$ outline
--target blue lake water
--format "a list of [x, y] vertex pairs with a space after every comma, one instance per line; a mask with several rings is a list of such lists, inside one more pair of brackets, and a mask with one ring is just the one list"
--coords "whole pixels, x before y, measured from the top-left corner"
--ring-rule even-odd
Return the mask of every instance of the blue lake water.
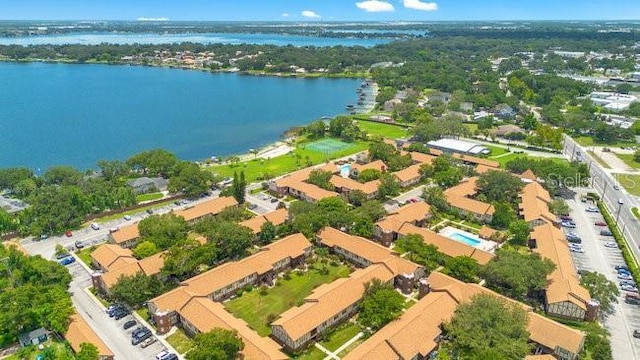
[[95, 45], [102, 43], [121, 44], [166, 44], [188, 42], [207, 44], [247, 44], [284, 46], [288, 45], [299, 46], [311, 46], [326, 47], [339, 45], [346, 46], [358, 46], [369, 47], [390, 42], [392, 39], [376, 38], [338, 38], [292, 35], [237, 33], [178, 34], [150, 34], [128, 33], [73, 33], [69, 34], [45, 35], [18, 37], [0, 37], [0, 45], [25, 45], [60, 44], [72, 44]]
[[303, 125], [323, 116], [334, 116], [345, 112], [345, 105], [357, 101], [356, 89], [362, 81], [353, 79], [290, 79], [221, 74], [184, 70], [127, 66], [0, 63], [0, 167], [23, 166], [35, 169], [62, 164], [71, 165], [81, 169], [94, 168], [98, 159], [125, 159], [140, 151], [156, 148], [163, 148], [173, 152], [180, 158], [190, 160], [247, 152], [251, 148], [258, 148], [278, 140], [283, 132], [293, 126]]

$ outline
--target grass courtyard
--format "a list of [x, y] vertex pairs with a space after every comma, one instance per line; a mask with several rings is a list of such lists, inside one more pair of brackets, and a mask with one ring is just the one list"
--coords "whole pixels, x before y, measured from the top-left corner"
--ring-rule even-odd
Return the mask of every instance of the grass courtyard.
[[156, 193], [140, 194], [136, 196], [136, 199], [138, 203], [139, 203], [147, 201], [151, 201], [161, 199], [164, 195], [163, 193], [157, 192]]
[[166, 340], [178, 353], [183, 354], [192, 349], [194, 345], [194, 341], [187, 336], [182, 329], [177, 329], [174, 333], [166, 338]]
[[622, 160], [625, 164], [634, 169], [640, 169], [640, 163], [634, 160], [634, 154], [616, 154], [616, 156]]
[[341, 157], [347, 156], [368, 149], [368, 143], [361, 141], [355, 141], [348, 147], [333, 153], [327, 154], [311, 150], [306, 148], [304, 143], [299, 145], [296, 149], [289, 154], [280, 156], [272, 159], [256, 159], [236, 164], [230, 164], [214, 166], [209, 168], [212, 172], [224, 177], [233, 177], [234, 172], [244, 171], [246, 180], [250, 183], [266, 177], [275, 177], [307, 167], [308, 163], [317, 164]]
[[615, 178], [620, 184], [620, 185], [624, 187], [629, 194], [636, 196], [640, 196], [640, 175], [622, 174], [613, 174]]
[[399, 126], [376, 122], [359, 120], [358, 125], [361, 130], [373, 136], [380, 136], [393, 139], [402, 138], [407, 137], [408, 132], [406, 128]]
[[320, 263], [309, 263], [310, 268], [313, 264], [314, 268], [304, 272], [293, 271], [288, 281], [282, 277], [278, 279], [275, 286], [267, 290], [266, 294], [262, 295], [260, 290], [256, 289], [237, 298], [225, 303], [225, 307], [235, 316], [244, 320], [262, 336], [267, 336], [272, 332], [268, 324], [285, 311], [297, 305], [317, 287], [323, 284], [331, 282], [341, 277], [347, 277], [350, 271], [347, 266], [340, 264], [333, 266], [329, 263], [326, 264], [329, 273], [323, 274], [320, 270]]

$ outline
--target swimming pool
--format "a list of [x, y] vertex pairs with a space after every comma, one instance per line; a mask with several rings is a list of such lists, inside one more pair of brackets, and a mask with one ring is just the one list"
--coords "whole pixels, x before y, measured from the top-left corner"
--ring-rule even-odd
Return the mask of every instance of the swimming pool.
[[446, 236], [450, 238], [451, 239], [466, 244], [473, 247], [476, 247], [481, 244], [481, 241], [473, 237], [457, 232], [453, 232], [450, 234]]
[[348, 177], [350, 173], [351, 165], [352, 164], [345, 164], [341, 166], [340, 167], [340, 175], [343, 177]]

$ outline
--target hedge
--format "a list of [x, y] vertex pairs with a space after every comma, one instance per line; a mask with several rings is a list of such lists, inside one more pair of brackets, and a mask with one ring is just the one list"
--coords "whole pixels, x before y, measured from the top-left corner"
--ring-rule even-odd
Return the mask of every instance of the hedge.
[[638, 210], [638, 208], [634, 207], [633, 206], [632, 211], [636, 218], [640, 219], [640, 214]]
[[607, 224], [612, 233], [614, 238], [622, 253], [624, 260], [632, 275], [635, 280], [640, 280], [640, 272], [636, 260], [629, 249], [625, 240], [619, 229], [615, 224], [614, 220], [602, 201], [598, 201], [597, 205]]

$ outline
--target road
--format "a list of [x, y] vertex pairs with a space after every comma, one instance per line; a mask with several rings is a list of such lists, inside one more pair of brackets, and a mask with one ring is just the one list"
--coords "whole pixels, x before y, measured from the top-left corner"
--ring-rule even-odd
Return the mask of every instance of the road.
[[412, 199], [417, 199], [422, 202], [421, 196], [426, 185], [421, 185], [417, 187], [401, 194], [391, 200], [385, 202], [383, 205], [386, 211], [390, 213], [398, 209], [401, 203], [408, 203]]
[[[574, 199], [566, 201], [571, 209], [571, 215], [578, 228], [574, 229], [564, 229], [565, 232], [574, 231], [582, 238], [582, 246], [586, 253], [572, 252], [573, 261], [576, 268], [585, 270], [598, 272], [606, 276], [610, 280], [619, 283], [614, 266], [625, 264], [620, 250], [605, 247], [604, 243], [614, 238], [599, 235], [600, 228], [593, 224], [598, 221], [603, 221], [602, 215], [598, 213], [589, 213], [585, 211], [587, 206], [592, 206], [591, 202], [586, 204]], [[624, 360], [640, 358], [640, 342], [632, 336], [634, 329], [640, 329], [640, 306], [624, 303], [624, 291], [622, 291], [617, 303], [614, 307], [613, 312], [604, 318], [603, 325], [611, 334], [611, 342], [614, 359]], [[576, 189], [580, 192], [589, 191], [589, 189]]]
[[[595, 188], [603, 200], [609, 211], [615, 219], [618, 218], [618, 225], [636, 259], [640, 259], [640, 251], [638, 245], [640, 245], [640, 224], [637, 218], [632, 214], [631, 208], [636, 207], [640, 207], [640, 203], [636, 197], [628, 194], [621, 186], [618, 191], [615, 188], [618, 183], [613, 176], [608, 173], [578, 143], [566, 135], [563, 152], [570, 160], [576, 160], [584, 162], [589, 166], [591, 178], [591, 187]], [[575, 185], [575, 179], [567, 179], [567, 181], [572, 181]]]

